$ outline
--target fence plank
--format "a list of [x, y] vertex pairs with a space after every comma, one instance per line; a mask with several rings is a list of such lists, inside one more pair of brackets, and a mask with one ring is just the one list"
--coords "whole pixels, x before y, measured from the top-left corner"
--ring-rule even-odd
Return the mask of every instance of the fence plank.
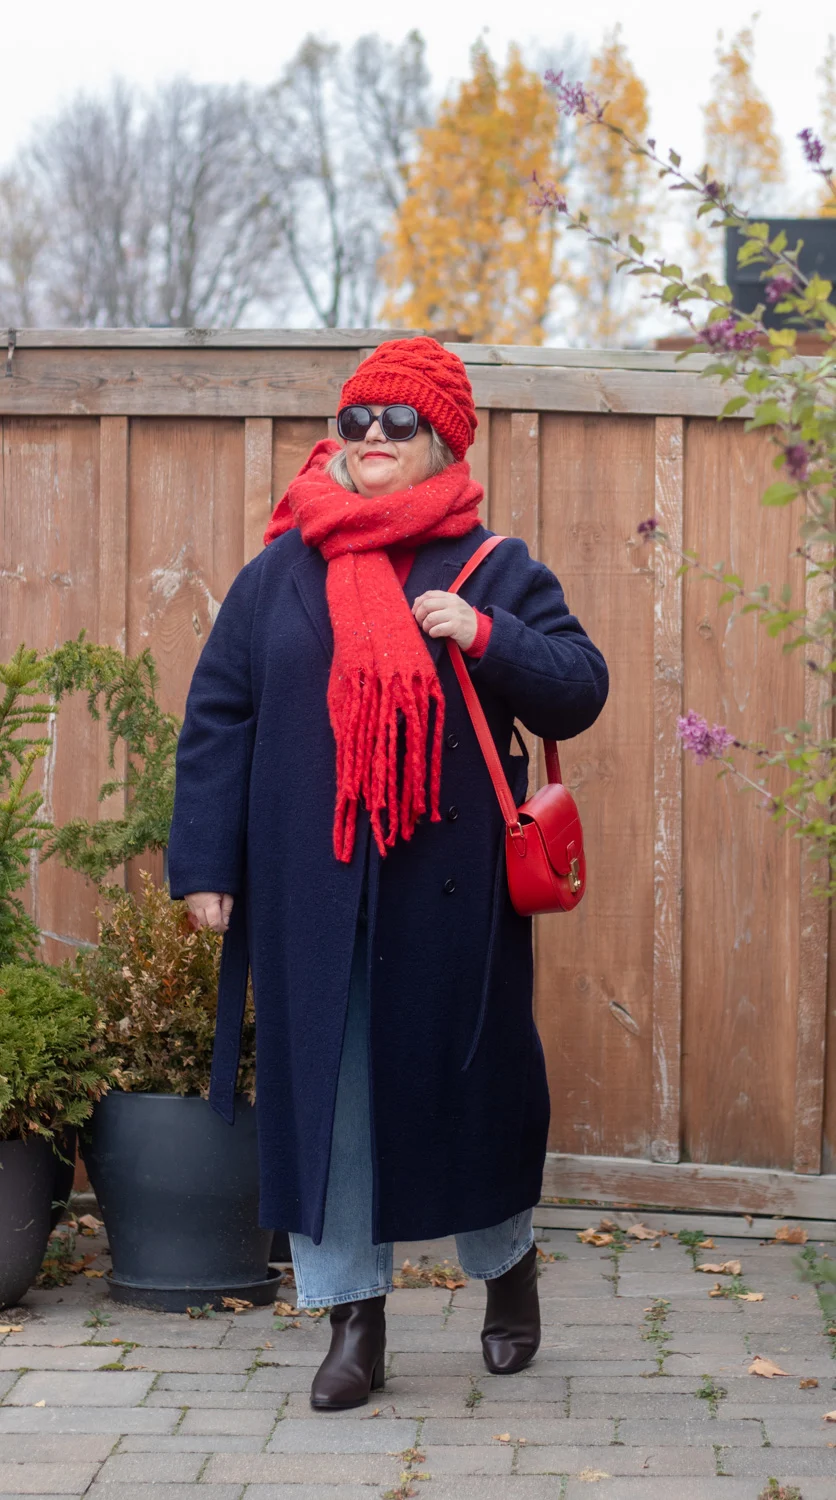
[[[683, 1145], [693, 1162], [742, 1162], [754, 1167], [791, 1167], [793, 1158], [800, 868], [798, 842], [774, 825], [757, 795], [744, 791], [732, 776], [719, 780], [710, 765], [698, 765], [688, 756], [683, 773], [686, 818], [682, 857], [689, 881], [683, 914], [684, 1011], [683, 1016]], [[685, 449], [685, 546], [710, 563], [722, 561], [751, 587], [767, 578], [776, 593], [785, 581], [792, 584], [794, 601], [803, 598], [803, 565], [795, 558], [797, 517], [789, 510], [764, 509], [758, 501], [774, 476], [772, 444], [728, 425], [701, 421], [687, 425]], [[685, 704], [745, 741], [767, 742], [778, 725], [796, 723], [803, 714], [803, 660], [795, 667], [752, 615], [730, 621], [732, 605], [718, 606], [718, 585], [691, 572], [684, 585]], [[758, 762], [744, 767], [758, 777]]]
[[[410, 329], [270, 329], [248, 328], [144, 328], [84, 329], [24, 329], [15, 331], [16, 349], [43, 348], [56, 349], [79, 348], [178, 348], [193, 349], [266, 348], [365, 349], [393, 339], [418, 337], [422, 330]], [[0, 343], [7, 348], [8, 337]]]
[[473, 444], [468, 454], [468, 458], [474, 480], [483, 487], [484, 495], [479, 508], [480, 519], [485, 526], [490, 526], [490, 428], [491, 414], [488, 409], [478, 409], [477, 414], [478, 424]]
[[[654, 879], [655, 901], [653, 970], [653, 1087], [650, 1155], [655, 1161], [678, 1162], [680, 1153], [682, 967], [682, 759], [675, 732], [676, 719], [682, 712], [683, 670], [682, 585], [677, 573], [680, 559], [660, 546], [654, 551], [654, 682], [653, 686], [654, 798]], [[655, 513], [675, 552], [681, 551], [683, 511], [683, 424], [681, 418], [657, 418], [655, 425]]]
[[717, 1211], [833, 1219], [833, 1179], [818, 1179], [785, 1171], [693, 1163], [663, 1164], [646, 1160], [611, 1157], [549, 1154], [546, 1159], [543, 1183], [543, 1200], [574, 1198], [645, 1204], [660, 1207], [703, 1208]]
[[244, 562], [248, 562], [262, 550], [264, 531], [272, 510], [273, 434], [273, 421], [269, 418], [248, 418], [245, 422], [244, 453]]
[[[124, 417], [101, 418], [99, 426], [100, 470], [99, 506], [99, 569], [97, 642], [125, 651], [127, 638], [127, 579], [129, 434], [128, 419]], [[127, 757], [124, 744], [120, 742], [114, 747], [114, 765], [109, 765], [107, 728], [103, 720], [98, 725], [99, 782], [124, 779], [127, 767]], [[127, 794], [123, 791], [114, 793], [99, 804], [98, 816], [118, 818], [124, 814]], [[125, 869], [123, 865], [114, 869], [110, 878], [112, 884], [125, 884]]]
[[[819, 1173], [822, 1165], [825, 1083], [829, 932], [828, 903], [814, 892], [816, 885], [825, 883], [826, 863], [811, 860], [809, 848], [802, 849], [801, 876], [795, 1099], [794, 1170], [803, 1173]], [[832, 679], [809, 670], [805, 674], [804, 719], [811, 724], [813, 739], [829, 739], [832, 732], [832, 709], [824, 705], [832, 690]], [[808, 568], [805, 605], [811, 621], [833, 607], [833, 586], [828, 574], [812, 577]], [[821, 645], [804, 648], [805, 659], [821, 662], [825, 659]], [[818, 561], [826, 560], [819, 543], [815, 556]]]

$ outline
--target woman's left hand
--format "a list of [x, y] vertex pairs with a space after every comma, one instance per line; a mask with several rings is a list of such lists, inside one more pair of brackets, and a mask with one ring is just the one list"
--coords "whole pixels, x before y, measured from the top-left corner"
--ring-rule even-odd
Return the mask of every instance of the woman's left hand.
[[478, 622], [476, 611], [459, 595], [437, 590], [430, 590], [415, 599], [412, 612], [422, 630], [432, 637], [447, 637], [453, 639], [463, 650], [467, 650], [473, 643], [476, 637]]

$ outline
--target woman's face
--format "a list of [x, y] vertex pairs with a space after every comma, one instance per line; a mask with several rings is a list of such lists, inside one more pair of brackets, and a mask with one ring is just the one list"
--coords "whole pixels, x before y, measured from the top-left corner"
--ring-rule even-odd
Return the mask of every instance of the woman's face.
[[[366, 499], [402, 490], [420, 483], [428, 477], [430, 465], [431, 431], [421, 426], [414, 437], [406, 441], [394, 442], [386, 439], [378, 423], [374, 421], [361, 442], [345, 442], [346, 461], [350, 476], [359, 494]], [[377, 416], [383, 409], [383, 405], [370, 405], [369, 409]]]

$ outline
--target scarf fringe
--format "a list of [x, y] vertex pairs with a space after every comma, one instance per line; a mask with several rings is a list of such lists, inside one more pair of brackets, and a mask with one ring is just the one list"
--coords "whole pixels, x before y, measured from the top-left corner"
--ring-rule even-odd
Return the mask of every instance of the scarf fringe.
[[[397, 672], [385, 682], [360, 670], [341, 678], [330, 695], [329, 709], [337, 746], [337, 791], [333, 838], [334, 853], [339, 862], [350, 863], [353, 854], [358, 808], [361, 798], [369, 812], [372, 832], [381, 857], [400, 837], [409, 842], [420, 817], [427, 812], [427, 771], [426, 760], [430, 714], [434, 712], [429, 774], [429, 810], [431, 823], [441, 821], [439, 810], [444, 709], [444, 697], [435, 672], [414, 671], [408, 683]], [[399, 784], [399, 745], [403, 733], [404, 745]]]

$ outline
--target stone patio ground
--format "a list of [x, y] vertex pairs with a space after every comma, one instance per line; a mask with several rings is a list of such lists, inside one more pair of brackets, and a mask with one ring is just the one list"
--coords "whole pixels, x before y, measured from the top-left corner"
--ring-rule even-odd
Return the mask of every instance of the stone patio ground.
[[[397, 1290], [388, 1300], [387, 1385], [365, 1408], [341, 1414], [314, 1414], [308, 1403], [309, 1382], [329, 1343], [328, 1319], [287, 1319], [277, 1328], [271, 1309], [201, 1319], [124, 1311], [108, 1301], [102, 1278], [77, 1275], [70, 1286], [31, 1292], [19, 1312], [0, 1317], [22, 1328], [0, 1338], [0, 1500], [18, 1496], [89, 1497], [93, 1500], [373, 1500], [383, 1496], [432, 1500], [757, 1500], [772, 1477], [808, 1500], [836, 1500], [836, 1427], [822, 1418], [836, 1407], [836, 1367], [814, 1289], [799, 1282], [792, 1262], [798, 1248], [730, 1238], [699, 1257], [712, 1262], [740, 1258], [744, 1283], [764, 1299], [753, 1302], [708, 1297], [709, 1287], [730, 1278], [695, 1273], [690, 1255], [674, 1238], [634, 1244], [622, 1255], [579, 1243], [574, 1230], [542, 1230], [537, 1241], [551, 1259], [542, 1261], [543, 1346], [531, 1367], [516, 1377], [493, 1377], [483, 1367], [479, 1339], [485, 1288]], [[396, 1262], [454, 1258], [453, 1240], [396, 1246]], [[789, 1377], [768, 1379], [747, 1373], [756, 1354], [776, 1362]], [[102, 1240], [79, 1240], [84, 1251], [102, 1249], [91, 1270], [108, 1267]]]

